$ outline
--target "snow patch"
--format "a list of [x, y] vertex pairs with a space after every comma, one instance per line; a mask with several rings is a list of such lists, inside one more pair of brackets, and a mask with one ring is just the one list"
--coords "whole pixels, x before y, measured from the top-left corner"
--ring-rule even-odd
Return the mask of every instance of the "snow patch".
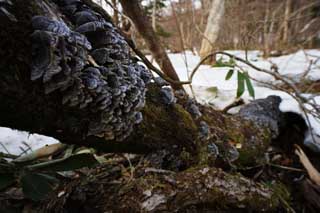
[[[203, 104], [208, 104], [217, 109], [221, 110], [236, 100], [237, 80], [237, 75], [234, 73], [230, 80], [224, 80], [230, 68], [218, 67], [214, 67], [202, 64], [199, 68], [193, 79], [192, 86], [185, 86], [186, 91], [198, 101]], [[320, 50], [301, 50], [291, 54], [278, 57], [271, 57], [267, 59], [263, 59], [260, 51], [248, 51], [247, 57], [249, 62], [262, 69], [271, 70], [275, 64], [278, 69], [278, 73], [289, 78], [294, 82], [298, 82], [304, 79], [314, 81], [320, 80]], [[282, 101], [280, 105], [280, 110], [284, 112], [294, 112], [299, 114], [307, 120], [305, 114], [301, 109], [298, 102], [290, 95], [283, 91], [271, 89], [258, 81], [272, 84], [276, 83], [274, 77], [268, 74], [257, 71], [245, 64], [239, 63], [243, 69], [247, 71], [249, 76], [257, 80], [257, 81], [252, 81], [255, 92], [255, 99], [265, 98], [271, 95], [277, 95], [281, 97]], [[199, 62], [201, 57], [193, 55], [191, 52], [186, 52], [187, 64], [184, 60], [185, 57], [183, 53], [173, 54], [168, 54], [181, 80], [187, 80], [190, 73]], [[320, 139], [320, 120], [312, 115], [308, 113], [308, 119], [311, 125], [311, 130], [316, 137]], [[246, 59], [245, 51], [237, 50], [233, 51], [224, 51], [241, 58]], [[246, 104], [254, 99], [246, 91], [241, 97]], [[320, 104], [320, 96], [315, 96], [313, 100], [315, 104]], [[241, 107], [231, 108], [230, 113], [237, 113]], [[311, 94], [301, 94], [305, 97], [311, 96]], [[310, 104], [304, 104], [305, 107], [310, 108]], [[220, 56], [227, 60], [228, 56]]]
[[19, 155], [30, 152], [33, 150], [40, 148], [46, 145], [54, 144], [60, 142], [55, 139], [50, 137], [48, 137], [41, 135], [35, 134], [31, 134], [27, 132], [15, 130], [8, 128], [0, 127], [0, 152], [7, 153], [15, 155]]

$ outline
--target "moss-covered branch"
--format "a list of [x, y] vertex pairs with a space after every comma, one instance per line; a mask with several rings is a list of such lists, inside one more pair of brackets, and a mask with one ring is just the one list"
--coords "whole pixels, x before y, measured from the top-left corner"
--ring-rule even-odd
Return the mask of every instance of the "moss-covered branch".
[[[281, 210], [282, 202], [288, 199], [287, 194], [285, 190], [274, 190], [272, 186], [267, 186], [250, 181], [239, 174], [232, 175], [224, 172], [222, 170], [203, 166], [190, 169], [182, 172], [176, 173], [169, 171], [153, 169], [144, 167], [134, 170], [133, 177], [128, 177], [124, 171], [120, 166], [116, 166], [111, 169], [105, 170], [99, 170], [99, 176], [94, 175], [81, 181], [76, 180], [65, 186], [64, 187], [64, 194], [41, 204], [34, 204], [42, 212], [81, 211], [88, 210], [95, 212], [115, 211], [116, 212], [200, 212], [224, 210], [233, 211], [262, 211], [267, 212]], [[104, 171], [104, 175], [100, 174]]]
[[[97, 148], [102, 151], [115, 152], [147, 153], [151, 150], [157, 150], [176, 146], [196, 157], [198, 162], [207, 164], [211, 156], [207, 147], [213, 143], [220, 148], [220, 154], [228, 155], [228, 152], [236, 147], [239, 154], [238, 162], [243, 165], [255, 164], [262, 159], [264, 151], [271, 139], [269, 130], [252, 124], [241, 119], [224, 115], [207, 107], [201, 107], [202, 116], [195, 118], [186, 110], [188, 100], [179, 99], [178, 104], [168, 105], [162, 101], [158, 86], [149, 86], [146, 99], [146, 105], [142, 111], [144, 119], [142, 123], [136, 127], [130, 137], [121, 142], [114, 141], [95, 136], [87, 136], [89, 122], [92, 118], [90, 113], [86, 109], [81, 110], [66, 106], [61, 104], [62, 94], [58, 92], [48, 95], [44, 93], [43, 85], [39, 82], [30, 81], [31, 47], [31, 41], [30, 36], [32, 32], [31, 18], [35, 15], [48, 13], [48, 6], [58, 16], [62, 16], [51, 1], [40, 2], [15, 0], [13, 7], [13, 11], [19, 22], [9, 23], [4, 23], [3, 29], [0, 34], [0, 55], [1, 59], [0, 64], [0, 125], [55, 137], [64, 143], [83, 145]], [[206, 122], [211, 131], [205, 140], [201, 139], [200, 130], [200, 122]], [[47, 3], [46, 7], [40, 5]]]
[[[63, 200], [62, 208], [66, 209], [70, 205], [74, 204], [80, 208], [81, 201], [88, 208], [93, 206], [101, 211], [115, 210], [120, 212], [129, 211], [159, 211], [214, 210], [229, 209], [268, 210], [275, 210], [280, 204], [280, 197], [271, 189], [251, 181], [237, 174], [232, 175], [215, 168], [221, 162], [234, 166], [243, 167], [255, 165], [262, 163], [264, 159], [264, 154], [272, 139], [272, 129], [244, 119], [238, 116], [229, 116], [205, 106], [200, 106], [184, 94], [177, 94], [177, 103], [164, 101], [162, 88], [154, 84], [148, 85], [145, 106], [142, 110], [143, 120], [126, 139], [119, 141], [104, 137], [97, 136], [88, 136], [88, 127], [94, 118], [90, 108], [80, 108], [63, 105], [64, 89], [46, 95], [43, 82], [30, 80], [30, 66], [33, 61], [30, 35], [33, 31], [31, 24], [31, 20], [34, 15], [52, 15], [63, 18], [70, 27], [74, 27], [68, 17], [63, 15], [54, 1], [15, 0], [11, 9], [18, 21], [13, 23], [4, 23], [0, 32], [0, 125], [55, 137], [64, 143], [93, 147], [99, 152], [141, 153], [146, 155], [146, 162], [140, 163], [140, 167], [132, 177], [128, 180], [122, 166], [112, 167], [107, 171], [97, 169], [95, 174], [83, 180], [70, 181], [64, 194], [57, 198], [57, 203]], [[153, 167], [159, 169], [170, 169], [170, 172], [149, 172], [145, 170], [149, 164]], [[49, 211], [55, 209], [55, 202], [41, 206]], [[99, 14], [99, 9], [89, 6]], [[117, 174], [109, 176], [116, 169]], [[117, 116], [121, 116], [122, 110]]]

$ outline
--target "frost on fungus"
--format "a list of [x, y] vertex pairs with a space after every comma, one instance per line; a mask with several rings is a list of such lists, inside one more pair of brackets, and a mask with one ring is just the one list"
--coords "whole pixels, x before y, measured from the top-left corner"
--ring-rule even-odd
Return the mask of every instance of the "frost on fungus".
[[[126, 138], [132, 131], [134, 125], [143, 121], [140, 111], [144, 105], [145, 100], [146, 85], [151, 79], [149, 72], [142, 66], [132, 61], [130, 55], [129, 48], [123, 37], [118, 33], [113, 25], [105, 20], [101, 15], [92, 10], [79, 0], [56, 0], [60, 10], [72, 21], [73, 26], [69, 27], [66, 23], [43, 16], [33, 16], [32, 23], [34, 31], [31, 36], [32, 42], [32, 58], [31, 81], [42, 81], [45, 93], [50, 94], [59, 91], [62, 95], [61, 103], [75, 109], [83, 110], [91, 116], [88, 125], [87, 135], [103, 136], [107, 139], [120, 141]], [[89, 59], [93, 58], [94, 62]]]

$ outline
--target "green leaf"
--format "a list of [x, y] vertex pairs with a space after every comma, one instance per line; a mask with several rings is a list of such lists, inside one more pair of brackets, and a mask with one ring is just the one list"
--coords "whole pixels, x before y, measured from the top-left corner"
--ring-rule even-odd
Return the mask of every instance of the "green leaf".
[[233, 75], [234, 71], [233, 69], [230, 69], [227, 74], [225, 78], [225, 80], [229, 80]]
[[212, 66], [215, 67], [225, 67], [225, 65], [226, 67], [225, 62], [224, 63], [222, 57], [220, 57], [217, 61], [216, 59], [216, 63]]
[[209, 94], [210, 92], [210, 99], [216, 98], [218, 93], [218, 88], [215, 86], [211, 87], [206, 88], [206, 90]]
[[231, 59], [230, 57], [228, 64], [229, 62], [229, 66], [235, 66], [236, 62], [232, 56]]
[[216, 95], [218, 91], [218, 88], [215, 86], [211, 87], [205, 88], [207, 89], [205, 90], [213, 94], [214, 95]]
[[13, 173], [4, 173], [0, 174], [0, 191], [4, 189], [10, 185], [15, 182], [15, 178]]
[[237, 98], [241, 97], [243, 94], [245, 90], [245, 78], [244, 74], [238, 71], [238, 81], [237, 94]]
[[229, 61], [223, 60], [223, 59], [221, 56], [215, 63], [214, 65], [213, 63], [213, 67], [229, 67], [234, 68], [235, 64], [236, 64], [234, 59], [232, 58], [229, 59]]
[[245, 73], [245, 80], [248, 91], [250, 96], [254, 98], [255, 96], [255, 92], [251, 81], [249, 77], [248, 73]]
[[29, 169], [34, 170], [57, 171], [69, 171], [82, 168], [85, 167], [91, 167], [98, 164], [98, 162], [93, 155], [94, 154], [88, 153], [81, 153], [83, 154], [79, 154], [68, 156], [70, 157], [55, 160], [51, 161], [28, 166]]
[[28, 173], [21, 178], [21, 183], [23, 191], [25, 196], [35, 201], [43, 200], [55, 187], [58, 182], [59, 181], [55, 178], [51, 176], [43, 174], [37, 173]]

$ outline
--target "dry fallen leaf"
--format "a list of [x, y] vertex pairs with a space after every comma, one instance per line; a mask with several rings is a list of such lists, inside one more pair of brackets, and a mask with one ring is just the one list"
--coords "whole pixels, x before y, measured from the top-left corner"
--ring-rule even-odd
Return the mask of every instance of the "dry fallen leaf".
[[61, 143], [57, 143], [55, 144], [47, 145], [32, 152], [28, 154], [23, 155], [18, 158], [13, 160], [13, 162], [23, 162], [30, 161], [38, 159], [52, 155], [66, 148], [66, 145]]
[[310, 178], [313, 182], [319, 186], [320, 186], [320, 174], [314, 167], [306, 155], [303, 151], [300, 146], [296, 145], [295, 144], [296, 149], [295, 150], [295, 154], [297, 154], [300, 160], [300, 161], [303, 165], [307, 171]]

